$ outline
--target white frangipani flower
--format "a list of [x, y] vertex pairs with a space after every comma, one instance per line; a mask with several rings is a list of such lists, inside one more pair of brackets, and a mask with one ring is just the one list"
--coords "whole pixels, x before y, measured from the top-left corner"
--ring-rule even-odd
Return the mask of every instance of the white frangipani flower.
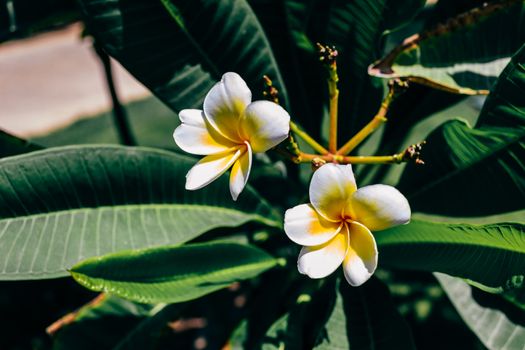
[[346, 280], [353, 286], [359, 286], [369, 279], [377, 267], [378, 253], [374, 237], [371, 232], [381, 230], [409, 222], [411, 213], [407, 199], [394, 187], [385, 185], [372, 185], [357, 189], [351, 165], [330, 164], [323, 165], [314, 174], [310, 184], [309, 193], [311, 204], [303, 204], [287, 210], [285, 216], [284, 228], [287, 235], [292, 241], [303, 246], [298, 259], [298, 271], [312, 278], [322, 278], [328, 276], [342, 264]]
[[268, 101], [251, 101], [253, 95], [244, 80], [236, 73], [228, 72], [223, 75], [221, 81], [214, 85], [205, 97], [203, 110], [191, 109], [182, 110], [179, 114], [181, 124], [174, 132], [174, 138], [177, 145], [186, 152], [198, 155], [206, 155], [188, 172], [186, 182], [186, 189], [191, 190], [200, 189], [216, 179], [231, 167], [230, 182], [230, 193], [235, 201], [245, 186], [250, 173], [252, 158], [252, 153], [262, 153], [275, 146], [287, 138], [289, 131], [290, 116], [282, 107], [275, 103]]

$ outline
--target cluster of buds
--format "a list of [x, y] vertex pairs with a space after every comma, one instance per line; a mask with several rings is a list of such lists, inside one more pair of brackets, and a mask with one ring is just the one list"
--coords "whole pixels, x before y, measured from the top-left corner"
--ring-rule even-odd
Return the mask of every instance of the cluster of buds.
[[319, 60], [324, 64], [325, 64], [330, 67], [330, 66], [334, 66], [336, 65], [336, 61], [338, 54], [338, 52], [334, 46], [331, 47], [327, 45], [323, 45], [319, 43], [316, 44], [318, 50], [319, 56]]
[[423, 147], [426, 143], [426, 141], [422, 141], [422, 142], [411, 145], [405, 149], [405, 150], [402, 154], [401, 160], [404, 162], [410, 161], [414, 161], [416, 164], [420, 165], [424, 165], [425, 163], [421, 158], [421, 154]]
[[266, 100], [279, 104], [279, 100], [278, 95], [279, 94], [278, 90], [273, 84], [272, 80], [266, 75], [264, 75], [263, 78], [264, 85], [263, 96], [264, 96]]

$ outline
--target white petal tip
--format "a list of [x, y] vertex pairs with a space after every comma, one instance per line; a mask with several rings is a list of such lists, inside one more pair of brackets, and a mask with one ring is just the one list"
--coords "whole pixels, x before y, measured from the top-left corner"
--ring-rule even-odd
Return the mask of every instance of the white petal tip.
[[239, 197], [240, 193], [233, 193], [231, 192], [232, 199], [233, 201], [237, 201], [238, 197]]
[[308, 277], [311, 279], [321, 279], [325, 277], [327, 276], [323, 276], [317, 275], [308, 270], [302, 270], [299, 264], [298, 265], [298, 271], [299, 273]]
[[358, 287], [362, 285], [369, 280], [372, 275], [373, 274], [368, 274], [370, 275], [362, 276], [359, 278], [349, 278], [349, 277], [345, 275], [345, 278], [348, 283], [353, 287]]
[[187, 179], [185, 186], [185, 189], [188, 190], [192, 191], [201, 188], [201, 187], [195, 185], [197, 184], [192, 183]]

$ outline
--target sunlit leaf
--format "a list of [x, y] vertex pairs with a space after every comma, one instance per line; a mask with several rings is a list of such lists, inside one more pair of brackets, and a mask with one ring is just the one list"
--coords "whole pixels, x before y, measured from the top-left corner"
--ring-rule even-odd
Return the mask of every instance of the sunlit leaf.
[[456, 224], [437, 223], [417, 220], [413, 220], [410, 224], [400, 226], [387, 230], [374, 233], [380, 254], [379, 265], [386, 267], [437, 272], [441, 272], [475, 281], [491, 287], [500, 287], [512, 282], [516, 276], [523, 276], [525, 269], [525, 224], [507, 223], [480, 225]]
[[72, 146], [46, 150], [0, 160], [0, 259], [0, 280], [53, 278], [67, 275], [66, 269], [83, 259], [122, 250], [183, 243], [215, 228], [235, 227], [253, 221], [272, 226], [281, 226], [280, 219], [270, 206], [251, 189], [243, 192], [236, 203], [232, 201], [228, 188], [228, 179], [223, 177], [204, 189], [197, 191], [187, 191], [184, 187], [186, 173], [195, 161], [189, 158], [169, 152], [144, 148], [130, 148], [115, 146]]
[[115, 253], [110, 255], [88, 259], [76, 265], [71, 269], [71, 273], [75, 280], [89, 289], [111, 293], [124, 298], [143, 303], [180, 302], [194, 299], [230, 285], [235, 281], [252, 278], [277, 264], [277, 260], [263, 251], [252, 246], [230, 243], [202, 243], [200, 244], [190, 244], [178, 247], [171, 247], [152, 248], [144, 250]]
[[525, 318], [520, 310], [514, 310], [497, 296], [484, 293], [469, 285], [460, 279], [451, 277], [444, 274], [436, 273], [435, 275], [457, 310], [463, 319], [470, 328], [478, 337], [489, 350], [520, 350], [524, 349], [525, 329]]

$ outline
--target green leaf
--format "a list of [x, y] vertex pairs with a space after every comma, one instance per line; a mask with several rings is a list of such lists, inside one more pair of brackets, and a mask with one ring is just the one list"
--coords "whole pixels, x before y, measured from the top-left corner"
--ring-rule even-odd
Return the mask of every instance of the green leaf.
[[269, 40], [275, 56], [278, 62], [287, 90], [287, 100], [289, 107], [289, 112], [297, 123], [313, 136], [317, 138], [320, 136], [320, 125], [325, 106], [324, 95], [325, 86], [324, 81], [324, 69], [319, 63], [314, 43], [316, 39], [309, 36], [309, 34], [318, 31], [313, 27], [320, 17], [317, 0], [249, 0], [250, 4], [257, 16]]
[[[262, 349], [270, 350], [275, 349], [283, 350], [308, 349], [312, 348], [333, 350], [338, 349], [414, 349], [413, 342], [410, 329], [393, 304], [387, 287], [377, 279], [373, 278], [361, 287], [357, 288], [352, 287], [343, 279], [331, 278], [319, 283], [312, 281], [302, 288], [295, 303], [288, 307], [289, 311], [275, 321], [273, 325], [269, 328], [262, 343]], [[239, 330], [237, 336], [243, 330]]]
[[423, 157], [426, 164], [421, 168], [409, 163], [398, 185], [401, 191], [406, 194], [414, 210], [437, 214], [456, 216], [481, 216], [517, 210], [525, 208], [525, 165], [522, 160], [525, 156], [525, 45], [515, 56], [501, 75], [496, 85], [486, 101], [475, 128], [471, 128], [464, 122], [458, 120], [447, 122], [431, 134], [427, 139], [428, 143], [424, 150]]
[[26, 153], [42, 149], [42, 147], [38, 145], [21, 139], [9, 134], [5, 132], [0, 129], [0, 158]]
[[[262, 75], [267, 74], [274, 80], [286, 101], [286, 91], [271, 49], [263, 31], [251, 9], [245, 0], [221, 0], [207, 1], [201, 0], [119, 1], [79, 0], [89, 28], [108, 53], [114, 57], [141, 82], [170, 107], [176, 111], [186, 108], [200, 108], [206, 94], [224, 72], [235, 71], [241, 75], [253, 90], [262, 85]], [[255, 89], [254, 96], [262, 96]]]
[[435, 275], [455, 307], [465, 322], [489, 350], [521, 350], [524, 348], [525, 330], [525, 319], [522, 312], [511, 312], [507, 304], [496, 296], [484, 293], [470, 286], [460, 279], [451, 277], [444, 274], [436, 273]]
[[369, 71], [373, 76], [387, 78], [406, 77], [417, 82], [456, 93], [469, 94], [486, 94], [495, 82], [498, 76], [514, 53], [523, 43], [525, 39], [525, 6], [522, 0], [512, 0], [504, 2], [498, 2], [475, 9], [450, 20], [445, 24], [407, 39], [382, 59], [372, 65]]
[[525, 225], [514, 223], [505, 223], [482, 225], [454, 224], [437, 223], [414, 220], [409, 224], [400, 226], [376, 233], [375, 236], [380, 254], [380, 265], [395, 268], [436, 272], [441, 272], [475, 281], [494, 288], [505, 286], [515, 278], [524, 275], [525, 267]]
[[46, 150], [0, 160], [0, 266], [0, 279], [7, 280], [54, 278], [67, 275], [66, 269], [82, 259], [122, 250], [183, 243], [213, 229], [239, 226], [251, 221], [275, 227], [281, 227], [280, 218], [267, 203], [248, 187], [236, 202], [232, 201], [228, 188], [228, 178], [222, 177], [203, 190], [187, 192], [184, 188], [186, 172], [196, 162], [190, 158], [165, 151], [143, 148], [132, 148], [117, 146], [71, 146]]
[[277, 260], [256, 247], [231, 243], [203, 243], [201, 244], [190, 244], [178, 247], [164, 247], [135, 251], [120, 252], [101, 257], [97, 257], [86, 260], [76, 265], [71, 269], [71, 273], [77, 282], [90, 289], [97, 291], [104, 291], [131, 300], [143, 303], [164, 303], [180, 302], [195, 299], [212, 292], [230, 285], [236, 281], [251, 278], [276, 265]]
[[388, 287], [374, 277], [360, 287], [354, 288], [347, 284], [345, 280], [341, 280], [335, 305], [326, 325], [326, 332], [322, 337], [322, 341], [314, 348], [319, 350], [352, 349], [368, 350], [395, 349], [415, 349], [410, 329], [408, 325], [399, 313], [392, 301]]
[[261, 350], [273, 350], [277, 349], [282, 350], [294, 349], [295, 348], [300, 349], [301, 339], [301, 333], [297, 333], [297, 329], [290, 330], [288, 326], [293, 324], [290, 322], [291, 317], [291, 313], [286, 313], [273, 323], [271, 327], [269, 328], [265, 339], [267, 340], [262, 345]]
[[[315, 346], [318, 335], [323, 328], [331, 312], [335, 302], [336, 295], [335, 278], [329, 278], [322, 280], [305, 280], [303, 277], [303, 283], [295, 288], [295, 291], [291, 292], [296, 299], [286, 305], [287, 312], [283, 315], [274, 321], [272, 325], [268, 328], [264, 337], [260, 341], [260, 347], [264, 350], [294, 350], [311, 349]], [[247, 342], [247, 348], [253, 348], [254, 346]]]

